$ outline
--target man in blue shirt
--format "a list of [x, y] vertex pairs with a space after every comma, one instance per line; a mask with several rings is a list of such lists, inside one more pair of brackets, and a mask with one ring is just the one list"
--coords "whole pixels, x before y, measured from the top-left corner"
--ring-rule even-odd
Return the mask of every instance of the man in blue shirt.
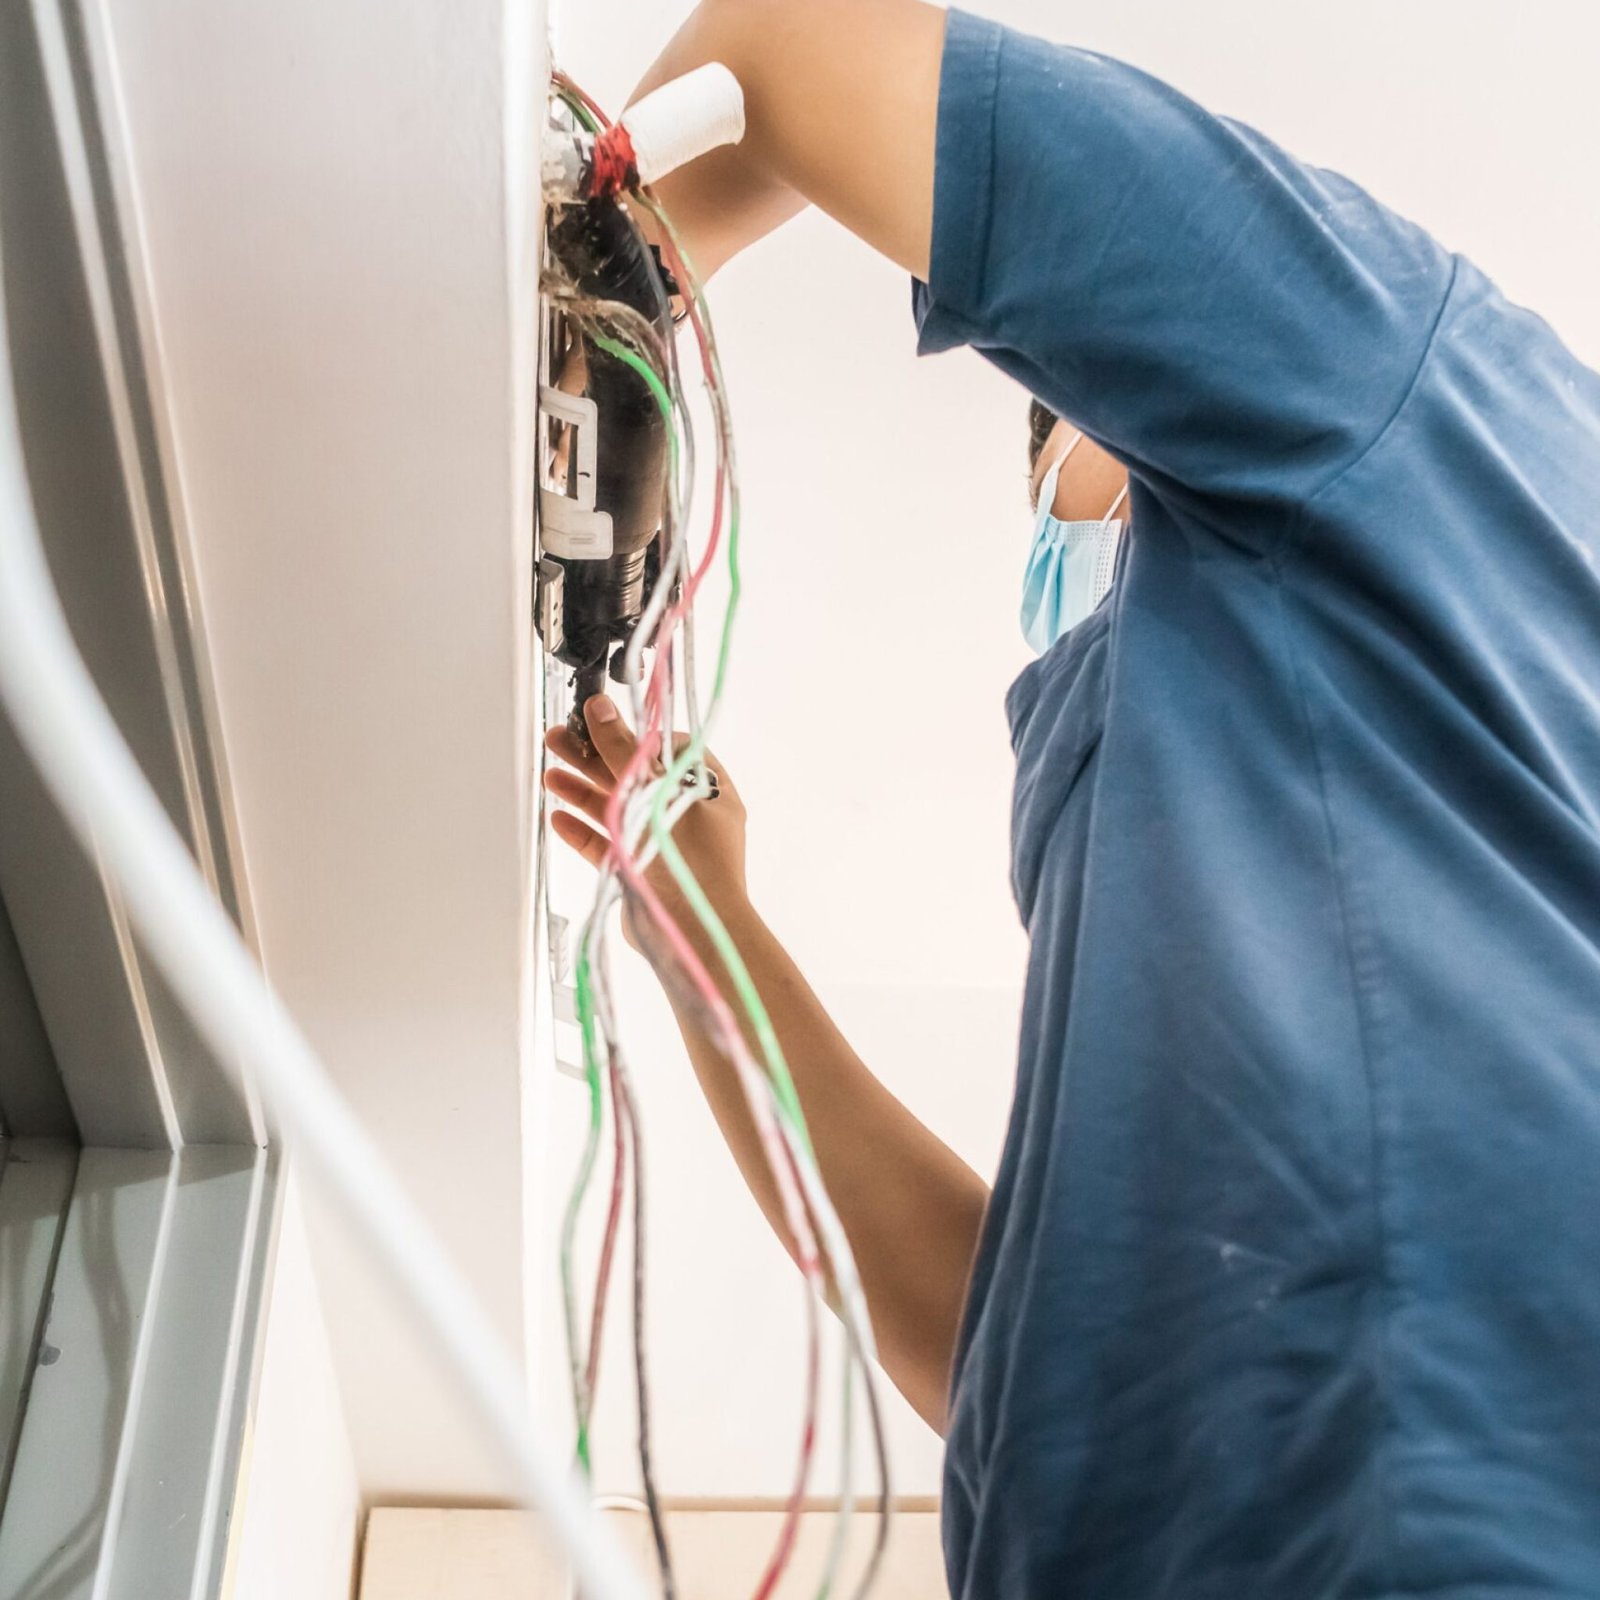
[[[921, 350], [973, 345], [1046, 406], [1038, 467], [1086, 433], [1048, 508], [1062, 520], [1098, 519], [1125, 472], [1132, 523], [1109, 595], [1022, 674], [1007, 697], [1016, 754], [1013, 889], [1031, 941], [1013, 1120], [992, 1194], [868, 1075], [745, 898], [738, 798], [689, 813], [684, 844], [749, 960], [792, 1063], [823, 1171], [858, 1256], [886, 1368], [948, 1442], [944, 1512], [950, 1581], [957, 1600], [1399, 1600], [1594, 1600], [1600, 1590], [1600, 714], [1600, 380], [1470, 265], [1360, 191], [1127, 66], [907, 0], [707, 0], [665, 52], [651, 82], [721, 58], [747, 89], [748, 140], [676, 174], [661, 193], [707, 270], [811, 200], [912, 273]], [[729, 1069], [687, 1008], [680, 1015], [706, 1093], [769, 1216], [776, 1206]], [[554, 793], [591, 817], [630, 741], [608, 702], [589, 709], [600, 756], [551, 778]], [[600, 836], [570, 815], [562, 835], [595, 858]]]

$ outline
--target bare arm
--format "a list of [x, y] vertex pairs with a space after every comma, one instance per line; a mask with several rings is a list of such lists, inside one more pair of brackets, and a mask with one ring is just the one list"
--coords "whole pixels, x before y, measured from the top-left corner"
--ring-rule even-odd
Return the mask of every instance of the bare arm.
[[708, 276], [733, 255], [775, 228], [808, 202], [816, 204], [880, 252], [919, 277], [927, 278], [931, 236], [936, 115], [946, 13], [919, 0], [703, 0], [639, 86], [636, 96], [712, 59], [732, 69], [746, 92], [747, 133], [741, 146], [715, 152], [672, 174], [658, 186], [658, 196], [684, 237], [699, 272]]
[[[942, 1433], [957, 1330], [988, 1191], [982, 1181], [874, 1078], [847, 1042], [787, 952], [747, 901], [726, 919], [773, 1024], [796, 1085], [823, 1178], [856, 1256], [882, 1361], [893, 1380], [924, 1419]], [[733, 1069], [680, 994], [673, 991], [674, 1009], [701, 1086], [748, 1183], [771, 1223], [788, 1244], [776, 1192]]]
[[[635, 97], [710, 60], [727, 64], [745, 89], [747, 133], [742, 145], [710, 154], [667, 177], [656, 192], [704, 277], [811, 202], [905, 269], [926, 278], [931, 240], [936, 116], [946, 13], [919, 0], [703, 0], [637, 89]], [[674, 833], [741, 951], [787, 1058], [826, 1184], [855, 1254], [885, 1370], [924, 1418], [942, 1432], [958, 1324], [988, 1188], [875, 1079], [848, 1044], [787, 953], [749, 903], [743, 878], [743, 810], [726, 782], [723, 799], [693, 808]], [[772, 1225], [793, 1252], [772, 1180], [734, 1068], [705, 1029], [695, 1007], [664, 970], [662, 974], [701, 1086], [742, 1172]], [[631, 735], [620, 720], [590, 727], [599, 755], [587, 759], [564, 732], [552, 736], [552, 749], [576, 771], [551, 773], [551, 792], [598, 823], [613, 779], [631, 752]], [[570, 813], [555, 817], [557, 833], [597, 865], [606, 848], [600, 834]], [[735, 998], [720, 962], [703, 939], [699, 952], [731, 1003]], [[656, 868], [653, 880], [671, 904], [671, 883]]]
[[[768, 1012], [795, 1083], [822, 1175], [856, 1258], [884, 1367], [920, 1415], [942, 1433], [959, 1319], [987, 1196], [985, 1184], [881, 1085], [852, 1050], [797, 967], [748, 901], [743, 874], [744, 811], [724, 772], [722, 796], [691, 809], [674, 833], [739, 950]], [[695, 1006], [665, 969], [664, 981], [703, 1091], [746, 1181], [774, 1228], [793, 1252], [773, 1182], [734, 1067], [704, 1028]], [[632, 750], [632, 735], [620, 720], [598, 724], [590, 713], [597, 756], [586, 758], [564, 730], [551, 736], [551, 749], [576, 771], [553, 770], [548, 780], [553, 795], [599, 822], [606, 795]], [[556, 814], [556, 832], [597, 865], [606, 848], [601, 836], [571, 813]], [[737, 1000], [708, 941], [692, 932], [698, 952], [738, 1014]], [[651, 880], [676, 914], [681, 912], [669, 880], [657, 866]], [[695, 932], [694, 917], [678, 914], [679, 926]]]

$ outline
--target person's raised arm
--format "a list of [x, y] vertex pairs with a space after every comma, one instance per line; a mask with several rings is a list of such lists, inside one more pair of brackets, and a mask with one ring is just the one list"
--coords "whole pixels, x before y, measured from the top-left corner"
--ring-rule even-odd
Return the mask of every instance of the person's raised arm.
[[648, 84], [721, 58], [746, 86], [749, 131], [744, 146], [689, 166], [662, 185], [662, 200], [690, 225], [703, 269], [719, 264], [809, 199], [919, 279], [920, 349], [974, 346], [1157, 489], [1202, 516], [1227, 501], [1232, 538], [1276, 539], [1301, 506], [1363, 454], [1397, 410], [1424, 355], [1454, 275], [1450, 253], [1346, 180], [1300, 161], [1249, 128], [1209, 112], [1169, 85], [1116, 60], [908, 0], [705, 0], [659, 61]]
[[935, 131], [945, 11], [918, 0], [703, 0], [638, 87], [634, 98], [711, 60], [730, 67], [745, 91], [747, 129], [742, 145], [713, 152], [670, 175], [657, 186], [658, 197], [682, 234], [697, 270], [707, 277], [733, 255], [782, 223], [808, 201], [819, 206], [880, 252], [919, 277], [927, 276], [932, 220]]

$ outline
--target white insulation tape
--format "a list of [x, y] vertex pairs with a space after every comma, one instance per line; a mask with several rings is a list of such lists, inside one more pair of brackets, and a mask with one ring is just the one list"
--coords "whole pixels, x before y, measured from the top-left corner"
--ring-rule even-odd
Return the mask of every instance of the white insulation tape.
[[621, 119], [631, 140], [642, 183], [652, 184], [676, 168], [719, 146], [740, 142], [745, 130], [743, 90], [729, 68], [713, 61], [658, 88], [629, 109]]

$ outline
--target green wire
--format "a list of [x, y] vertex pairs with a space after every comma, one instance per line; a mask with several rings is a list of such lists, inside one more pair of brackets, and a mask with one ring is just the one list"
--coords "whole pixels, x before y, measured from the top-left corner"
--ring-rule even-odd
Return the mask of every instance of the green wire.
[[[705, 738], [703, 725], [673, 760], [656, 792], [649, 823], [658, 851], [721, 958], [757, 1035], [781, 1114], [795, 1132], [806, 1158], [816, 1160], [795, 1087], [769, 1016], [734, 943], [671, 836], [665, 815], [669, 795], [677, 791], [684, 774], [704, 760]], [[576, 1226], [596, 1162], [602, 1123], [603, 1092], [593, 1007], [591, 942], [586, 938], [580, 948], [575, 977], [586, 1081], [590, 1092], [590, 1124], [562, 1228], [561, 1259], [575, 1410], [579, 1419], [576, 1452], [585, 1473], [589, 1472], [588, 1397], [584, 1396], [573, 1265]], [[739, 560], [740, 510], [737, 491], [730, 482], [728, 544], [729, 600], [724, 616], [712, 693], [713, 708], [724, 692], [742, 584]], [[634, 370], [648, 386], [667, 427], [672, 474], [677, 475], [679, 448], [671, 396], [655, 371], [632, 349], [597, 332], [590, 335], [593, 343]]]
[[594, 134], [599, 132], [599, 125], [581, 101], [558, 87], [556, 92], [588, 133]]
[[[739, 953], [673, 840], [665, 820], [666, 799], [689, 770], [703, 762], [705, 738], [699, 731], [671, 765], [658, 789], [649, 824], [659, 852], [724, 962], [758, 1037], [781, 1113], [792, 1126], [808, 1159], [815, 1160], [808, 1130], [788, 1068], [767, 1013]], [[576, 1228], [596, 1162], [603, 1118], [603, 1092], [594, 1017], [590, 939], [584, 938], [576, 965], [575, 987], [590, 1105], [590, 1123], [562, 1229], [561, 1264], [575, 1412], [578, 1418], [575, 1453], [586, 1478], [592, 1476], [588, 1416], [592, 1397], [585, 1396], [573, 1264]], [[740, 522], [737, 489], [730, 482], [728, 549], [730, 596], [725, 613], [712, 695], [712, 708], [720, 702], [731, 652], [732, 633], [742, 586], [738, 556]], [[672, 475], [677, 476], [679, 449], [672, 399], [655, 372], [632, 349], [595, 332], [592, 342], [636, 371], [651, 391], [667, 429]], [[580, 101], [563, 93], [562, 98], [588, 132], [598, 134], [598, 125]], [[844, 1384], [845, 1430], [850, 1431], [851, 1375], [847, 1362]], [[817, 1600], [828, 1600], [828, 1583], [824, 1580]]]
[[[656, 793], [649, 822], [657, 849], [723, 961], [756, 1032], [780, 1105], [797, 1133], [808, 1156], [812, 1155], [810, 1140], [793, 1082], [767, 1013], [734, 942], [671, 837], [664, 817], [669, 795], [677, 789], [685, 773], [702, 760], [705, 746], [704, 733], [697, 731], [671, 764]], [[741, 586], [738, 558], [739, 516], [736, 496], [730, 500], [729, 547], [729, 594], [712, 693], [713, 706], [723, 692]]]
[[[787, 1064], [768, 1015], [735, 944], [672, 839], [665, 817], [668, 795], [675, 792], [684, 774], [703, 760], [705, 740], [703, 723], [669, 768], [657, 789], [649, 823], [657, 849], [720, 955], [756, 1033], [764, 1055], [780, 1115], [790, 1124], [806, 1158], [815, 1168], [816, 1160], [808, 1129]], [[711, 698], [712, 709], [721, 701], [730, 656], [733, 631], [743, 587], [739, 562], [740, 508], [737, 488], [730, 471], [728, 549], [729, 599], [725, 613]], [[846, 1359], [843, 1392], [845, 1447], [848, 1451], [852, 1420], [852, 1368]], [[817, 1600], [829, 1600], [831, 1587], [826, 1572], [818, 1587]], [[658, 208], [650, 208], [671, 233], [671, 223]], [[720, 366], [713, 353], [712, 362], [720, 388]], [[845, 1536], [842, 1521], [835, 1534], [836, 1544]], [[702, 317], [706, 315], [702, 301], [695, 294]], [[709, 324], [705, 336], [710, 346]]]
[[[603, 1123], [604, 1094], [594, 1008], [590, 940], [584, 938], [575, 968], [576, 1005], [582, 1037], [585, 1079], [589, 1092], [590, 1114], [586, 1138], [564, 1214], [560, 1248], [560, 1264], [574, 1410], [577, 1419], [576, 1456], [585, 1476], [590, 1476], [591, 1462], [588, 1423], [592, 1396], [585, 1394], [582, 1333], [578, 1323], [575, 1258], [576, 1232], [596, 1164]], [[652, 370], [632, 350], [596, 332], [590, 338], [598, 346], [626, 363], [646, 381], [666, 421], [672, 474], [676, 478], [680, 444], [673, 421], [671, 397]]]
[[[806, 1156], [815, 1160], [808, 1130], [791, 1076], [770, 1019], [735, 944], [672, 839], [664, 817], [669, 794], [676, 790], [684, 774], [703, 760], [705, 737], [703, 723], [666, 771], [665, 780], [658, 786], [649, 823], [658, 850], [720, 956], [756, 1033], [780, 1107], [798, 1137]], [[729, 598], [724, 618], [711, 697], [713, 707], [720, 702], [724, 690], [734, 628], [742, 592], [740, 561], [740, 502], [730, 473], [728, 547]]]
[[584, 1358], [577, 1318], [574, 1259], [576, 1231], [582, 1207], [594, 1171], [603, 1121], [603, 1092], [595, 1034], [593, 1001], [587, 952], [581, 952], [576, 971], [577, 1010], [583, 1037], [585, 1074], [589, 1092], [590, 1117], [585, 1142], [563, 1220], [560, 1255], [568, 1349], [575, 1413], [577, 1420], [576, 1456], [586, 1478], [591, 1470], [588, 1431], [589, 1400], [584, 1389]]
[[673, 418], [673, 401], [665, 386], [652, 368], [631, 348], [598, 332], [590, 331], [589, 336], [591, 342], [616, 358], [622, 360], [646, 382], [663, 416], [668, 434], [672, 473], [676, 474], [679, 446], [677, 433]]
[[[686, 772], [701, 762], [705, 746], [703, 726], [668, 768], [665, 781], [657, 788], [650, 824], [659, 851], [722, 958], [754, 1026], [781, 1103], [809, 1155], [812, 1149], [799, 1101], [770, 1020], [732, 940], [676, 846], [664, 821], [668, 798]], [[730, 592], [721, 636], [711, 704], [721, 701], [742, 585], [738, 555], [740, 522], [738, 494], [730, 485], [728, 548]], [[597, 333], [591, 339], [600, 348], [629, 365], [647, 383], [666, 422], [671, 443], [673, 472], [677, 461], [677, 440], [672, 418], [672, 400], [661, 380], [633, 350]]]
[[[797, 1135], [806, 1157], [816, 1163], [809, 1132], [787, 1064], [768, 1015], [739, 952], [673, 840], [665, 818], [668, 796], [678, 788], [684, 775], [703, 761], [706, 740], [701, 728], [672, 762], [657, 790], [650, 817], [651, 832], [658, 851], [724, 963], [761, 1046], [780, 1113]], [[584, 938], [574, 973], [578, 1016], [582, 1034], [585, 1074], [590, 1092], [590, 1125], [563, 1226], [561, 1262], [575, 1409], [579, 1419], [575, 1452], [586, 1477], [591, 1471], [587, 1408], [580, 1361], [573, 1265], [576, 1225], [597, 1158], [603, 1111], [603, 1093], [594, 1015], [590, 939]], [[742, 585], [739, 558], [740, 514], [738, 491], [730, 476], [728, 548], [729, 600], [724, 616], [711, 701], [713, 711], [723, 694]], [[673, 417], [673, 400], [654, 371], [633, 350], [595, 333], [592, 341], [635, 371], [648, 386], [666, 423], [673, 475], [677, 473], [679, 443]], [[581, 102], [563, 92], [561, 97], [588, 133], [599, 133], [598, 125]], [[844, 1381], [845, 1431], [850, 1433], [851, 1372], [847, 1362]], [[677, 241], [669, 219], [646, 199], [646, 203]], [[691, 283], [701, 315], [706, 316], [703, 300]], [[827, 1600], [829, 1588], [825, 1578], [817, 1600]], [[720, 366], [713, 353], [713, 366], [720, 386]]]

